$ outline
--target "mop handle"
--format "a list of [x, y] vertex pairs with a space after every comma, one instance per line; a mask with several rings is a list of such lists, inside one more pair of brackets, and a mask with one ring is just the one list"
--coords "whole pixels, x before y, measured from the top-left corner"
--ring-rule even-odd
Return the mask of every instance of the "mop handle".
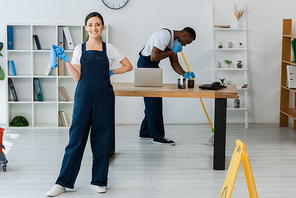
[[[190, 69], [189, 68], [188, 64], [185, 58], [183, 51], [181, 51], [182, 56], [184, 60], [186, 66], [189, 73], [191, 73]], [[192, 77], [191, 76], [191, 78], [192, 78]]]
[[[201, 98], [199, 98], [202, 105], [207, 118], [209, 123], [211, 127], [212, 130], [213, 128], [213, 127], [210, 120], [206, 110], [203, 102]], [[190, 70], [187, 62], [184, 55], [183, 51], [181, 51], [182, 56], [186, 65], [188, 71], [190, 74]], [[191, 79], [193, 79], [192, 76]]]
[[203, 102], [201, 98], [199, 98], [202, 105], [207, 118], [211, 128], [213, 131], [213, 127], [210, 120], [206, 110]]

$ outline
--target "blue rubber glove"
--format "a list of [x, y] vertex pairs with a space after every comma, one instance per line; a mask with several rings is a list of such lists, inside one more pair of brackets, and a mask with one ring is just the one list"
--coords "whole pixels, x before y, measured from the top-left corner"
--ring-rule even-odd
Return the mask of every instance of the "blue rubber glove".
[[186, 72], [184, 75], [184, 76], [186, 79], [190, 79], [192, 78], [190, 77], [195, 78], [195, 74], [192, 72], [188, 73], [190, 72]]
[[114, 74], [112, 70], [110, 70], [109, 72], [109, 76], [110, 78], [113, 74], [114, 76]]
[[69, 58], [64, 51], [66, 51], [61, 47], [53, 45], [52, 47], [53, 47], [56, 53], [57, 57], [62, 58], [65, 63], [69, 61]]
[[173, 50], [176, 55], [177, 53], [182, 51], [182, 47], [183, 48], [181, 43], [178, 42], [178, 40], [177, 38], [174, 44]]

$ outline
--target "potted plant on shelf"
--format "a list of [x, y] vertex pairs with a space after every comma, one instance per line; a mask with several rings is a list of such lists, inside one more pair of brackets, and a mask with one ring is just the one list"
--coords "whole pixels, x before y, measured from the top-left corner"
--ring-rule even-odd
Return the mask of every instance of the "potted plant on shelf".
[[237, 20], [237, 23], [236, 28], [242, 28], [242, 21], [240, 20], [244, 13], [246, 12], [247, 8], [245, 6], [241, 9], [239, 10], [238, 11], [236, 6], [234, 2], [234, 13]]
[[228, 65], [229, 68], [232, 63], [232, 60], [224, 60], [224, 63]]
[[225, 78], [221, 79], [220, 80], [222, 85], [224, 85]]
[[237, 62], [237, 68], [242, 68], [242, 62], [243, 61], [239, 60]]
[[239, 48], [243, 48], [242, 44], [244, 43], [240, 42], [239, 44]]
[[[0, 65], [0, 80], [3, 81], [5, 77], [5, 74], [2, 68], [1, 67]], [[0, 52], [1, 52], [3, 48], [3, 44], [1, 41], [0, 43]], [[2, 53], [0, 53], [0, 56], [3, 57]]]
[[219, 49], [223, 48], [223, 42], [218, 42], [218, 49]]

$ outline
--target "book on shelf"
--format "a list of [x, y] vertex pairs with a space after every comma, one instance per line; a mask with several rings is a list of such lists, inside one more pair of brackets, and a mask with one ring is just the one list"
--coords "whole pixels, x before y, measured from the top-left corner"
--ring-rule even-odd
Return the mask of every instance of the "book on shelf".
[[8, 61], [9, 65], [12, 75], [12, 76], [16, 76], [16, 72], [14, 62], [13, 60], [10, 60]]
[[291, 41], [291, 45], [293, 57], [294, 61], [292, 62], [296, 62], [296, 39], [294, 39]]
[[62, 86], [57, 88], [59, 89], [59, 90], [64, 100], [65, 101], [69, 101], [70, 100], [67, 93], [66, 92], [65, 88]]
[[230, 28], [230, 25], [214, 25], [214, 28]]
[[36, 45], [38, 50], [41, 50], [41, 46], [39, 40], [38, 35], [33, 35], [35, 42]]
[[66, 126], [62, 112], [63, 111], [58, 111], [59, 116], [62, 126]]
[[74, 45], [71, 34], [69, 28], [70, 27], [64, 27], [63, 29], [66, 40], [69, 48], [69, 50], [74, 50]]
[[58, 46], [64, 48], [64, 38], [63, 27], [58, 27]]
[[40, 82], [38, 78], [34, 78], [33, 80], [34, 82], [34, 86], [37, 97], [38, 102], [39, 101], [43, 101], [42, 91], [41, 88]]
[[51, 70], [51, 66], [50, 62], [49, 62], [44, 74], [46, 76], [48, 76]]
[[13, 26], [7, 26], [7, 43], [8, 41], [7, 46], [8, 48], [6, 49], [11, 50], [13, 50]]
[[14, 101], [18, 101], [18, 99], [15, 88], [13, 82], [11, 78], [8, 78], [8, 84], [10, 88]]
[[70, 126], [70, 124], [67, 117], [65, 112], [63, 110], [62, 113], [65, 124], [66, 127]]
[[64, 76], [65, 64], [63, 60], [64, 59], [58, 58], [58, 76]]
[[287, 65], [287, 76], [288, 84], [288, 88], [296, 88], [296, 66], [292, 65]]

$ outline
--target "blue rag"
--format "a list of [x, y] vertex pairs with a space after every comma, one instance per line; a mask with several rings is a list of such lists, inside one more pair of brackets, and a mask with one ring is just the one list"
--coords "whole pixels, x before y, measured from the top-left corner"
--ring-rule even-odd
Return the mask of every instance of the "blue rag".
[[51, 47], [50, 59], [50, 63], [51, 69], [57, 68], [58, 66], [58, 62], [57, 58], [59, 57], [57, 57], [55, 49], [57, 46], [53, 45]]

